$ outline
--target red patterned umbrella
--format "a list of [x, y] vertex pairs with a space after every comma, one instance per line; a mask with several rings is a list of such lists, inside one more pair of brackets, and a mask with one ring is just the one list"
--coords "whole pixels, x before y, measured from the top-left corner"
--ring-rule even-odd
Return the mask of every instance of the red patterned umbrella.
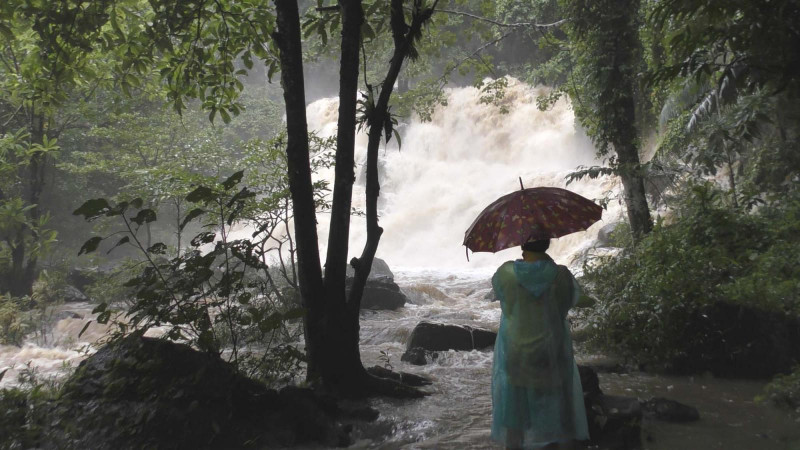
[[484, 209], [466, 231], [463, 245], [474, 252], [494, 252], [520, 245], [531, 240], [555, 238], [586, 229], [601, 218], [602, 207], [579, 195], [564, 189], [552, 187], [538, 187], [524, 189], [502, 196]]

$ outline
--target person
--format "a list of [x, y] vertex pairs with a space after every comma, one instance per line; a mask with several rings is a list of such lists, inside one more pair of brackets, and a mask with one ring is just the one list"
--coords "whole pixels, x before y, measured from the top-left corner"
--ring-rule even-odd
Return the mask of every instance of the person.
[[550, 239], [525, 242], [521, 260], [509, 261], [500, 266], [492, 278], [492, 284], [496, 297], [500, 300], [502, 313], [494, 354], [492, 384], [493, 417], [491, 435], [493, 440], [509, 449], [558, 448], [571, 448], [575, 442], [589, 439], [587, 422], [579, 373], [574, 358], [567, 313], [572, 307], [589, 305], [592, 301], [584, 296], [573, 275], [565, 266], [558, 265], [544, 252], [549, 248]]

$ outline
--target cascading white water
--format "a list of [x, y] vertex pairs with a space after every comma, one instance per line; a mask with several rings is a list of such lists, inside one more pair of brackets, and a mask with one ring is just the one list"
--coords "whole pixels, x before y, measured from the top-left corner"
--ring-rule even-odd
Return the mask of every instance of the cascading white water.
[[[497, 105], [480, 103], [480, 90], [471, 87], [447, 89], [447, 106], [438, 107], [430, 122], [425, 123], [415, 119], [402, 128], [402, 149], [392, 141], [381, 153], [381, 180], [380, 225], [385, 229], [377, 254], [394, 268], [448, 272], [487, 272], [506, 260], [518, 257], [519, 250], [512, 249], [494, 254], [473, 254], [468, 262], [462, 244], [465, 231], [480, 211], [498, 197], [519, 188], [519, 177], [526, 187], [545, 186], [566, 187], [565, 176], [577, 167], [597, 164], [594, 149], [587, 137], [576, 127], [572, 110], [564, 98], [547, 111], [539, 111], [536, 98], [547, 93], [547, 88], [536, 88], [510, 78], [505, 96], [501, 101], [507, 113]], [[604, 223], [619, 220], [620, 207], [613, 201], [602, 220], [589, 229], [554, 241], [550, 252], [560, 263], [570, 263], [575, 255], [591, 243]], [[323, 136], [335, 135], [338, 98], [317, 100], [308, 107], [309, 126]], [[572, 183], [568, 188], [590, 199], [597, 199], [617, 190], [615, 179], [594, 179]], [[363, 219], [355, 217], [351, 226], [351, 254], [357, 255], [363, 246], [365, 235]], [[363, 204], [363, 166], [359, 163], [353, 201], [355, 208]], [[365, 157], [367, 139], [363, 133], [357, 136], [356, 161], [361, 163]], [[320, 218], [320, 238], [324, 246], [328, 223], [324, 213]], [[317, 175], [331, 181], [334, 173], [330, 170]]]

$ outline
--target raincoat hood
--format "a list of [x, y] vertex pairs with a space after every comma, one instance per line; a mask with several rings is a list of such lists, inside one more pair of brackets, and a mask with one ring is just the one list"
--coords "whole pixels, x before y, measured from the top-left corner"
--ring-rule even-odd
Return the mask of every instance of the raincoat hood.
[[555, 279], [558, 273], [558, 267], [552, 259], [548, 258], [543, 260], [529, 262], [522, 260], [518, 260], [514, 262], [514, 272], [519, 283], [536, 297], [540, 297], [550, 286]]

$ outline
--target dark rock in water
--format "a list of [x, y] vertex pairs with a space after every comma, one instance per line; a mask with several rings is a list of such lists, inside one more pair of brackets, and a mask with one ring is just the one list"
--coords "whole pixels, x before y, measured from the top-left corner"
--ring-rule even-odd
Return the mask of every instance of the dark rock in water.
[[[393, 275], [386, 262], [378, 258], [374, 258], [370, 273], [367, 279], [361, 303], [361, 309], [380, 310], [394, 310], [405, 305], [408, 300], [405, 294], [401, 291], [399, 286], [395, 283]], [[348, 296], [354, 280], [354, 270], [348, 264], [347, 269], [346, 290]]]
[[590, 444], [601, 449], [635, 449], [641, 447], [641, 431], [642, 409], [637, 398], [604, 395], [599, 385], [599, 379], [596, 372], [592, 368], [585, 366], [578, 366], [582, 385], [590, 437]]
[[578, 366], [584, 398], [594, 399], [598, 396], [604, 395], [599, 385], [599, 379], [595, 370], [586, 366], [580, 365]]
[[122, 340], [104, 347], [81, 363], [75, 373], [67, 381], [50, 414], [52, 426], [44, 434], [46, 440], [44, 448], [82, 448], [105, 449], [132, 448], [241, 448], [254, 445], [259, 448], [285, 447], [305, 443], [315, 443], [327, 446], [348, 445], [349, 438], [337, 422], [338, 407], [333, 399], [320, 396], [307, 389], [288, 387], [278, 392], [235, 372], [232, 366], [215, 356], [199, 352], [185, 345], [155, 339], [130, 336]]
[[91, 300], [88, 297], [76, 287], [67, 285], [61, 291], [61, 299], [66, 303], [87, 302]]
[[60, 320], [69, 319], [83, 319], [84, 317], [80, 314], [77, 313], [73, 311], [60, 311], [55, 314], [55, 320], [60, 321]]
[[[379, 258], [374, 258], [373, 261], [368, 279], [372, 279], [387, 278], [394, 281], [394, 276], [387, 263], [383, 260]], [[355, 276], [354, 268], [348, 264], [346, 268], [346, 277], [351, 278]]]
[[420, 322], [412, 332], [407, 347], [407, 351], [418, 347], [430, 351], [445, 351], [450, 350], [467, 351], [475, 349], [482, 349], [493, 346], [497, 335], [496, 332], [465, 326], [427, 322]]
[[420, 347], [408, 349], [401, 357], [401, 361], [407, 362], [414, 365], [424, 365], [428, 364], [428, 356], [430, 353]]
[[[392, 280], [388, 278], [368, 279], [366, 284], [361, 302], [361, 309], [382, 310], [394, 310], [405, 305], [407, 298], [401, 291], [398, 285]], [[347, 278], [346, 283], [346, 289], [348, 296], [352, 285], [354, 278]]]
[[641, 429], [642, 411], [638, 400], [634, 398], [617, 396], [601, 395], [587, 408], [587, 416], [591, 443], [605, 449], [635, 449], [641, 447]]
[[497, 301], [498, 299], [493, 289], [491, 289], [484, 295], [483, 299], [488, 301], [491, 302]]
[[374, 366], [367, 369], [368, 372], [373, 375], [378, 377], [391, 379], [410, 386], [417, 387], [426, 386], [432, 384], [431, 380], [425, 377], [418, 375], [405, 372], [395, 372], [380, 366]]
[[644, 414], [648, 417], [669, 422], [690, 422], [700, 420], [699, 412], [696, 408], [668, 399], [661, 397], [655, 397], [642, 403], [641, 404]]

